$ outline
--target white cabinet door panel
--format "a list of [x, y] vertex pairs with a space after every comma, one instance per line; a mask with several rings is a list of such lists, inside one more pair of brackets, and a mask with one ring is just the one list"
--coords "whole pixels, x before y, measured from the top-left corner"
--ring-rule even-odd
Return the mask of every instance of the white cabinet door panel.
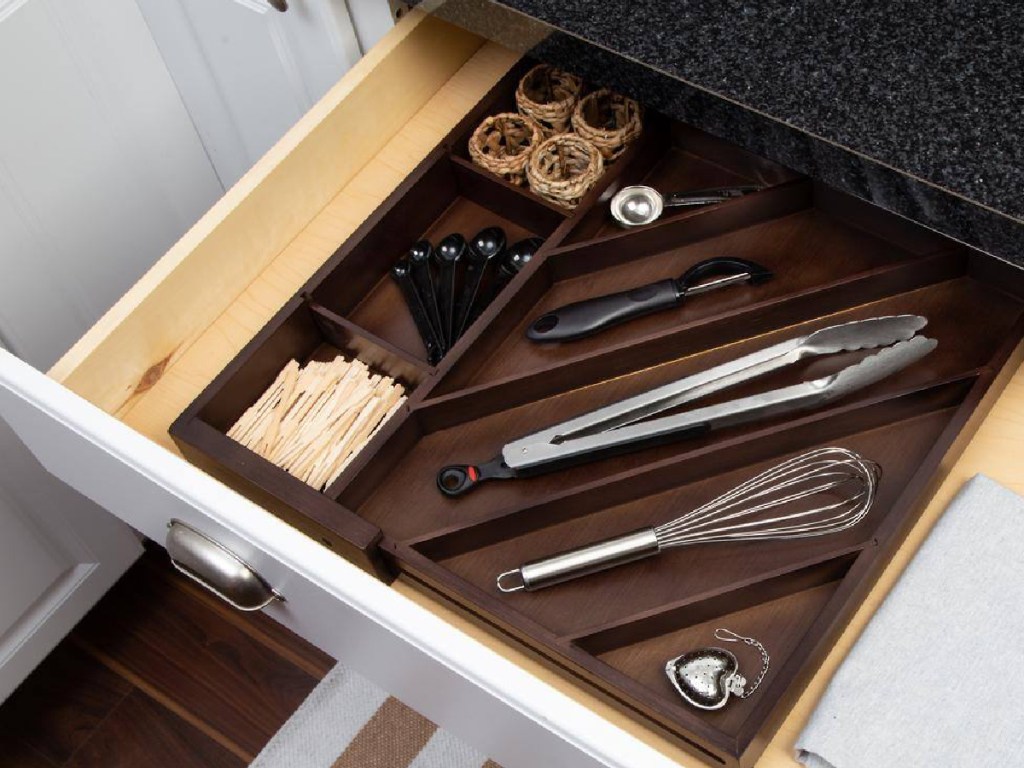
[[508, 768], [534, 768], [545, 765], [567, 768], [621, 767], [666, 768], [678, 765], [412, 602], [186, 462], [148, 440], [7, 353], [0, 351], [0, 415], [7, 419], [47, 469], [124, 520], [161, 542], [168, 520], [178, 517], [223, 544], [252, 566], [287, 601], [272, 604], [266, 612]]
[[[126, 525], [50, 476], [0, 417], [0, 701], [5, 699], [136, 559], [142, 550], [137, 537]], [[17, 485], [8, 481], [16, 475]]]
[[[289, 0], [287, 12], [274, 11], [265, 0], [136, 0], [225, 188], [233, 184], [362, 56], [353, 21], [343, 0]], [[386, 12], [388, 2], [379, 0]]]
[[4, 585], [0, 592], [0, 639], [9, 635], [22, 616], [27, 613], [45, 589], [59, 579], [69, 566], [16, 508], [12, 500], [0, 489], [0, 530], [3, 534], [0, 538], [0, 572], [4, 577]]

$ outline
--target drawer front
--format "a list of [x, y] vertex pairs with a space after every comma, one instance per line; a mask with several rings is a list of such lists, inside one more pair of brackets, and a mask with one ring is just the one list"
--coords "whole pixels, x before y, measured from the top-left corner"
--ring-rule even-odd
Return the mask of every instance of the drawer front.
[[178, 520], [232, 553], [252, 568], [279, 596], [264, 609], [269, 615], [509, 768], [555, 765], [567, 768], [605, 766], [667, 767], [677, 764], [602, 719], [179, 458], [166, 451], [9, 354], [0, 351], [0, 413], [48, 471], [158, 542], [165, 542], [170, 521]]

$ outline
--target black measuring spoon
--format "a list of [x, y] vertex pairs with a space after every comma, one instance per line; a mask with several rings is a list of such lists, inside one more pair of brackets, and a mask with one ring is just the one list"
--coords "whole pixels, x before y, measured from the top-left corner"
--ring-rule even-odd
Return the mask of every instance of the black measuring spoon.
[[453, 341], [460, 338], [470, 323], [474, 303], [486, 273], [493, 270], [505, 248], [507, 243], [505, 231], [498, 227], [488, 227], [476, 234], [469, 242], [466, 254], [462, 288], [455, 310], [453, 329]]
[[[763, 266], [743, 259], [727, 257], [719, 257], [703, 261], [690, 268], [678, 279], [672, 278], [645, 285], [626, 291], [593, 298], [563, 306], [546, 313], [535, 320], [527, 330], [528, 338], [536, 342], [560, 342], [580, 339], [635, 318], [679, 305], [688, 297], [742, 283], [757, 285], [771, 279], [774, 275]], [[703, 282], [707, 278], [718, 278]]]
[[430, 242], [426, 240], [422, 240], [415, 243], [410, 249], [408, 259], [412, 282], [426, 311], [435, 336], [442, 345], [442, 354], [448, 351], [444, 342], [443, 329], [436, 299], [431, 263], [433, 256], [433, 248]]
[[391, 276], [401, 289], [403, 296], [419, 332], [427, 353], [428, 362], [432, 365], [437, 365], [444, 353], [444, 349], [437, 338], [419, 294], [412, 280], [410, 264], [408, 259], [403, 258], [392, 267]]
[[438, 268], [435, 291], [445, 348], [449, 350], [454, 342], [454, 324], [455, 302], [458, 267], [465, 255], [468, 245], [461, 234], [453, 233], [442, 239], [434, 252], [434, 258]]
[[543, 244], [543, 240], [538, 237], [530, 237], [519, 241], [508, 247], [502, 256], [493, 275], [490, 287], [482, 298], [478, 299], [472, 310], [470, 325], [485, 310], [501, 291], [530, 261]]

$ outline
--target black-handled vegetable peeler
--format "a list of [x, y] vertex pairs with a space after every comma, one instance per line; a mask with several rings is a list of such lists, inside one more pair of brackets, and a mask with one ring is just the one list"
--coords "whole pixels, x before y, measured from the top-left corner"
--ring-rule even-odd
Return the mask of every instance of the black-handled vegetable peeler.
[[527, 330], [528, 338], [536, 342], [551, 343], [575, 340], [589, 336], [637, 317], [677, 306], [688, 297], [742, 283], [757, 285], [772, 279], [773, 273], [761, 265], [740, 258], [718, 257], [700, 262], [689, 269], [678, 279], [671, 278], [642, 286], [626, 291], [588, 299], [555, 309], [537, 318]]

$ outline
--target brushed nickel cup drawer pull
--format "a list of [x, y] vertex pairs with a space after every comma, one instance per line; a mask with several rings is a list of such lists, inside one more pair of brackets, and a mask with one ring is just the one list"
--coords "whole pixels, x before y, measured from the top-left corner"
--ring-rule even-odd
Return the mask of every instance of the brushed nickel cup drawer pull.
[[275, 600], [285, 600], [254, 569], [232, 552], [216, 541], [182, 521], [174, 519], [170, 521], [166, 538], [166, 548], [172, 564], [178, 571], [204, 587], [238, 610], [247, 611], [259, 611]]

